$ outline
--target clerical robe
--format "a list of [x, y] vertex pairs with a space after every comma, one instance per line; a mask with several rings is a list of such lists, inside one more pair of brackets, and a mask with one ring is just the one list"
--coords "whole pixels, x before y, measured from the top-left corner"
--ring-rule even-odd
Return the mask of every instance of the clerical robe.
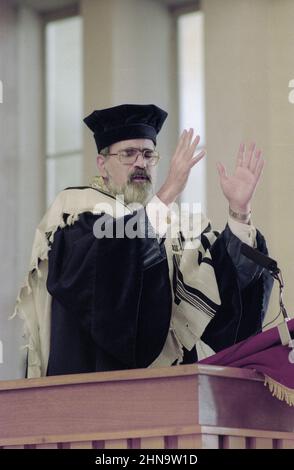
[[[240, 252], [241, 240], [233, 234], [228, 225], [221, 233], [213, 230], [209, 221], [202, 215], [197, 228], [179, 225], [179, 229], [170, 236], [159, 236], [153, 229], [145, 208], [135, 211], [117, 201], [110, 195], [93, 188], [68, 188], [60, 193], [37, 229], [29, 274], [18, 298], [16, 311], [24, 320], [28, 351], [27, 377], [150, 367], [168, 366], [195, 362], [260, 331], [273, 283], [268, 273], [244, 258]], [[256, 248], [266, 254], [267, 250], [263, 236], [256, 231]], [[136, 235], [114, 236], [118, 227]]]

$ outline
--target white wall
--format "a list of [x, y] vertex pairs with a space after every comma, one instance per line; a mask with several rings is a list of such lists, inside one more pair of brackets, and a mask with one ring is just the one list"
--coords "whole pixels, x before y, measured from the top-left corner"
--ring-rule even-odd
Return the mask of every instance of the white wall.
[[[163, 181], [169, 164], [169, 160], [176, 146], [178, 117], [177, 106], [177, 76], [175, 60], [176, 56], [176, 34], [175, 21], [170, 15], [166, 7], [154, 0], [109, 0], [105, 2], [94, 2], [90, 0], [81, 0], [84, 32], [84, 83], [85, 115], [96, 109], [127, 103], [153, 103], [168, 111], [169, 115], [164, 127], [159, 136], [158, 145], [162, 158], [159, 168], [158, 185]], [[85, 129], [85, 165], [84, 173], [86, 182], [96, 173], [95, 160], [96, 151], [93, 139], [89, 131]]]
[[9, 323], [7, 319], [12, 310], [13, 300], [15, 300], [15, 287], [17, 275], [17, 262], [16, 249], [18, 236], [17, 227], [18, 183], [18, 157], [17, 152], [18, 148], [17, 139], [18, 130], [17, 111], [17, 70], [16, 66], [17, 48], [17, 16], [15, 11], [9, 7], [8, 2], [1, 2], [0, 19], [0, 61], [1, 79], [3, 83], [3, 102], [0, 106], [0, 143], [1, 147], [0, 164], [0, 176], [1, 182], [0, 187], [1, 209], [0, 217], [1, 221], [0, 242], [0, 323], [0, 339], [3, 344], [3, 364], [0, 364], [0, 379], [7, 378], [11, 369], [14, 373], [19, 370], [19, 355], [13, 354], [13, 348], [19, 348], [20, 341], [15, 341], [20, 335], [19, 322]]
[[4, 89], [4, 100], [0, 107], [0, 188], [1, 206], [0, 259], [0, 339], [3, 343], [4, 364], [0, 364], [0, 379], [21, 377], [23, 372], [23, 352], [19, 349], [22, 342], [22, 322], [17, 320], [8, 321], [8, 316], [12, 313], [18, 289], [28, 264], [33, 234], [37, 223], [41, 216], [43, 188], [42, 183], [42, 158], [40, 142], [41, 137], [41, 122], [40, 105], [42, 98], [40, 71], [40, 25], [38, 19], [28, 10], [23, 9], [19, 11], [11, 6], [11, 2], [3, 0], [1, 4], [0, 17], [0, 71]]
[[[219, 187], [216, 165], [217, 160], [223, 161], [229, 170], [232, 170], [237, 149], [240, 142], [254, 140], [264, 151], [266, 163], [262, 181], [254, 198], [253, 211], [253, 222], [266, 235], [271, 255], [278, 260], [283, 271], [286, 283], [285, 301], [293, 315], [294, 297], [293, 281], [294, 277], [292, 236], [294, 225], [292, 212], [294, 161], [293, 157], [294, 143], [293, 127], [294, 119], [294, 106], [288, 102], [288, 82], [294, 75], [294, 31], [293, 27], [294, 13], [294, 2], [290, 0], [202, 0], [205, 16], [206, 92], [206, 121], [208, 154], [207, 165], [208, 214], [219, 227], [223, 226], [227, 216], [227, 205]], [[276, 294], [272, 300], [268, 318], [275, 316], [278, 309]]]
[[286, 285], [285, 290], [285, 302], [291, 316], [294, 317], [294, 251], [293, 244], [294, 222], [293, 202], [294, 196], [294, 185], [293, 181], [294, 171], [294, 104], [289, 103], [288, 96], [289, 92], [288, 81], [294, 78], [294, 2], [291, 0], [271, 1], [269, 20], [269, 41], [268, 50], [269, 62], [268, 66], [269, 88], [269, 130], [268, 137], [270, 146], [269, 151], [268, 178], [270, 182], [269, 199], [268, 203], [271, 221], [269, 233], [272, 255], [279, 260], [279, 264], [283, 272]]
[[19, 283], [22, 279], [23, 273], [27, 270], [33, 236], [36, 228], [45, 209], [45, 166], [43, 126], [44, 116], [43, 72], [42, 68], [44, 64], [42, 26], [39, 16], [31, 10], [26, 8], [20, 8], [18, 16], [18, 133], [18, 209], [18, 261]]

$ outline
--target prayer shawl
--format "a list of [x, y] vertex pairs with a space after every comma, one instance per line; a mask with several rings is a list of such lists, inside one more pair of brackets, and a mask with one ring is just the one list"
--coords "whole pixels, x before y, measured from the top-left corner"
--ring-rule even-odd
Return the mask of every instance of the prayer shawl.
[[[165, 344], [160, 354], [148, 367], [162, 367], [182, 363], [185, 347], [189, 352], [195, 345], [198, 359], [209, 357], [216, 349], [212, 340], [210, 348], [207, 340], [202, 341], [201, 337], [204, 332], [208, 338], [207, 327], [219, 309], [221, 313], [222, 304], [211, 253], [211, 248], [218, 237], [218, 232], [212, 231], [209, 221], [202, 215], [198, 225], [192, 234], [186, 223], [180, 225], [180, 230], [176, 238], [166, 238], [165, 243], [170, 280], [174, 293], [170, 325]], [[14, 315], [19, 315], [24, 321], [24, 334], [28, 355], [27, 378], [46, 376], [50, 345], [50, 330], [51, 298], [46, 286], [48, 271], [48, 253], [54, 240], [56, 231], [72, 225], [79, 219], [79, 215], [86, 212], [97, 214], [103, 212], [112, 216], [118, 218], [132, 213], [129, 207], [125, 206], [110, 195], [91, 187], [71, 188], [61, 191], [43, 218], [36, 231], [33, 246], [29, 271], [17, 299]], [[254, 316], [259, 317], [261, 309], [259, 304]], [[239, 328], [242, 320], [235, 318]], [[229, 301], [224, 299], [224, 309]], [[226, 346], [236, 341], [234, 337]], [[257, 293], [252, 293], [251, 298], [255, 298]], [[239, 290], [232, 286], [234, 292]], [[222, 268], [218, 266], [219, 273]]]

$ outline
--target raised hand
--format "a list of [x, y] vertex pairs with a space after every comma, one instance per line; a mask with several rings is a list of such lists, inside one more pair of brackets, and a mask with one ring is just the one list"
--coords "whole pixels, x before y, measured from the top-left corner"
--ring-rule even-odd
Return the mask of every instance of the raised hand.
[[175, 201], [176, 198], [181, 194], [185, 187], [192, 167], [198, 163], [205, 155], [205, 150], [201, 151], [198, 155], [194, 156], [195, 151], [200, 140], [200, 136], [198, 135], [193, 139], [194, 129], [188, 130], [190, 131], [184, 130], [180, 138], [175, 152], [172, 158], [168, 175], [165, 182], [156, 195], [167, 205]]
[[242, 143], [239, 148], [234, 174], [232, 176], [228, 176], [225, 168], [222, 163], [218, 162], [217, 166], [220, 178], [220, 182], [222, 190], [232, 210], [241, 213], [245, 214], [250, 212], [252, 198], [256, 187], [259, 181], [264, 165], [264, 161], [261, 150], [257, 149], [255, 143], [251, 143], [247, 151], [244, 144]]

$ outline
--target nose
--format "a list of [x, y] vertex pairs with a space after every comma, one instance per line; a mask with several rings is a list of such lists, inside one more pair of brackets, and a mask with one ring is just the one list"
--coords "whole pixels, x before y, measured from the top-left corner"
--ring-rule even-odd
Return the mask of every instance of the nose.
[[144, 158], [143, 157], [142, 153], [139, 153], [139, 154], [136, 161], [134, 165], [141, 168], [146, 168], [146, 162]]

